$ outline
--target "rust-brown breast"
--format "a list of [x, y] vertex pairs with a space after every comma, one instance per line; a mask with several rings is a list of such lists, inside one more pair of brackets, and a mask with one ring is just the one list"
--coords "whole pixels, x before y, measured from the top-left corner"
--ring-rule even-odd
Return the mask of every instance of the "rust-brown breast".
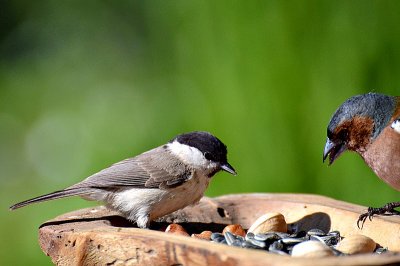
[[364, 160], [377, 175], [377, 176], [383, 180], [392, 187], [400, 191], [400, 134], [391, 128], [391, 125], [394, 120], [400, 117], [400, 108], [398, 107], [395, 112], [392, 118], [388, 124], [379, 135], [367, 148], [365, 152], [360, 153]]

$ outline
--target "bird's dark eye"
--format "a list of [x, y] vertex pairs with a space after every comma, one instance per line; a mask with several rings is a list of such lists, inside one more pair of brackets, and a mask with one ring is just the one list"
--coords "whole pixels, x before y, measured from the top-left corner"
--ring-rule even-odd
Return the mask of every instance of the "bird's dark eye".
[[204, 156], [207, 160], [212, 160], [212, 156], [211, 153], [207, 152], [206, 153], [205, 151]]
[[332, 131], [328, 129], [327, 132], [327, 137], [330, 139], [334, 138], [333, 137], [333, 132]]
[[348, 131], [346, 130], [342, 130], [337, 134], [339, 135], [337, 135], [339, 139], [344, 141], [347, 140], [348, 136]]

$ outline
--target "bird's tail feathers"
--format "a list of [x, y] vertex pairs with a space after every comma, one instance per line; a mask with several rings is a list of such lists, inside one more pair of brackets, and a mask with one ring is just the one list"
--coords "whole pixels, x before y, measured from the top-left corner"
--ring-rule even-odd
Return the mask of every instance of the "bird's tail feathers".
[[27, 200], [21, 202], [13, 205], [8, 209], [13, 210], [32, 204], [55, 199], [57, 199], [72, 196], [74, 196], [88, 194], [88, 188], [84, 188], [80, 187], [82, 188], [68, 188], [63, 190], [57, 191], [47, 194], [40, 196]]

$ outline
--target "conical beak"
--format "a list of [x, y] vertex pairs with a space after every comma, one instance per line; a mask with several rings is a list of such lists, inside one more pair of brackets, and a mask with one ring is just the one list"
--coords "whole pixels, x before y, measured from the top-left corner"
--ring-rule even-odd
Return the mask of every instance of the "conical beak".
[[233, 175], [237, 175], [237, 174], [233, 167], [228, 163], [225, 163], [221, 165], [221, 168], [222, 170], [227, 172]]
[[343, 152], [347, 150], [347, 148], [344, 142], [336, 142], [336, 143], [327, 138], [327, 140], [324, 148], [323, 157], [323, 162], [325, 161], [329, 154], [329, 165], [331, 165]]

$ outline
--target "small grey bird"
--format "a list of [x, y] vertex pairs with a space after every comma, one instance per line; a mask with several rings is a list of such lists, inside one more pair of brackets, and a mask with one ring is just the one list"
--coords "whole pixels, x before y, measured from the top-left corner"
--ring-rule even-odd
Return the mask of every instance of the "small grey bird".
[[151, 221], [189, 205], [197, 203], [203, 195], [209, 183], [211, 177], [221, 170], [236, 175], [234, 168], [227, 162], [227, 148], [219, 139], [207, 132], [200, 132], [199, 131], [179, 135], [164, 145], [158, 147], [134, 157], [119, 162], [87, 178], [80, 182], [65, 189], [24, 201], [11, 206], [12, 210], [34, 203], [72, 196], [80, 196], [85, 199], [105, 202], [106, 206], [121, 213], [125, 217], [142, 228], [148, 228]]

